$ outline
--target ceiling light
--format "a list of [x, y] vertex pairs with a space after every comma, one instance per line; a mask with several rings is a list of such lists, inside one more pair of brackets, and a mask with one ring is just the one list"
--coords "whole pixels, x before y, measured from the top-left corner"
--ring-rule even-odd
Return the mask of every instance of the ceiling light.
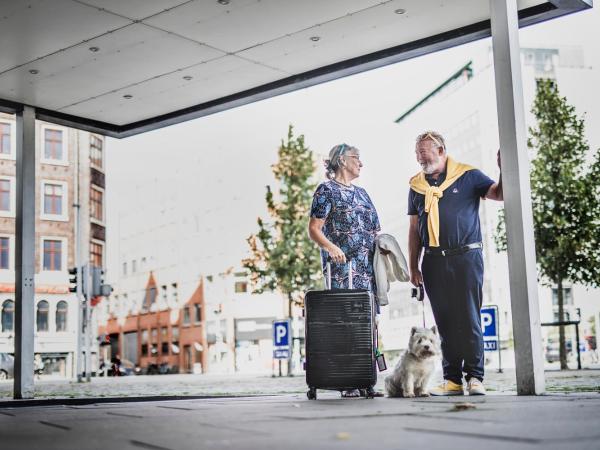
[[133, 98], [133, 96], [129, 94], [127, 94], [122, 96], [124, 97], [122, 98], [129, 99]]
[[29, 72], [30, 74], [35, 75], [39, 73], [39, 70], [35, 69], [30, 69]]
[[230, 0], [218, 0], [217, 2], [222, 5], [228, 5], [230, 2]]
[[194, 77], [187, 75], [182, 77], [184, 78], [183, 79], [187, 81], [193, 80], [191, 79]]
[[98, 52], [100, 50], [99, 47], [93, 46], [88, 49], [93, 52]]
[[397, 14], [401, 15], [406, 13], [406, 9], [397, 9], [393, 12], [396, 14]]
[[314, 36], [310, 37], [310, 39], [311, 41], [316, 42], [320, 40], [320, 37], [318, 36]]

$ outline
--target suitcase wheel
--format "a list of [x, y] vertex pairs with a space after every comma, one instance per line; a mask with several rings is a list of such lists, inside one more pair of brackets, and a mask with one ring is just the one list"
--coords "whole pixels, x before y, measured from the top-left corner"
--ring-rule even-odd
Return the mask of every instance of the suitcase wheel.
[[375, 392], [373, 388], [367, 388], [365, 389], [361, 389], [359, 390], [360, 394], [360, 397], [363, 397], [367, 399], [373, 399], [375, 396]]
[[316, 400], [317, 398], [317, 393], [316, 389], [311, 387], [307, 392], [307, 398], [310, 400]]

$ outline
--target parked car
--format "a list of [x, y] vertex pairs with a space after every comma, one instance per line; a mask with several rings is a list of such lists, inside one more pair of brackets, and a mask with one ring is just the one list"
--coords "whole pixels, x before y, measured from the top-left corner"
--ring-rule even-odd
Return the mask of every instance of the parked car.
[[0, 353], [0, 380], [5, 380], [14, 376], [14, 357], [7, 353]]
[[[548, 363], [552, 363], [560, 361], [559, 350], [559, 343], [554, 341], [550, 341], [546, 346], [545, 356]], [[572, 344], [570, 340], [567, 340], [565, 343], [567, 355], [568, 360], [572, 355]]]

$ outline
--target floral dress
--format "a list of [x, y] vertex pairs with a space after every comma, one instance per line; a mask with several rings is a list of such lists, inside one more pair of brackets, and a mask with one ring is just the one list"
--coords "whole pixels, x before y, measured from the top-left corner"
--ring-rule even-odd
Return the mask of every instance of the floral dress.
[[[353, 282], [353, 289], [366, 289], [375, 294], [376, 285], [374, 281], [373, 260], [376, 237], [381, 228], [376, 210], [369, 196], [363, 188], [353, 185], [348, 187], [331, 180], [319, 185], [314, 195], [311, 210], [311, 217], [326, 220], [322, 231], [329, 240], [341, 249], [352, 262]], [[332, 263], [332, 288], [348, 288], [348, 268], [347, 264]], [[326, 269], [327, 251], [321, 250], [322, 262], [324, 273]]]

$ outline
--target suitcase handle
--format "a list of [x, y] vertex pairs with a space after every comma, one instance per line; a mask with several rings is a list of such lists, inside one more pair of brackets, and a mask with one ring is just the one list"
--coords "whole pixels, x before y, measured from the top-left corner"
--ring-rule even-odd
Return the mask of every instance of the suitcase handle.
[[[331, 284], [331, 258], [329, 255], [327, 258], [326, 271], [327, 269], [326, 284], [326, 289], [330, 290], [332, 285]], [[347, 262], [348, 270], [349, 289], [353, 289], [352, 268], [352, 260], [348, 258]]]

